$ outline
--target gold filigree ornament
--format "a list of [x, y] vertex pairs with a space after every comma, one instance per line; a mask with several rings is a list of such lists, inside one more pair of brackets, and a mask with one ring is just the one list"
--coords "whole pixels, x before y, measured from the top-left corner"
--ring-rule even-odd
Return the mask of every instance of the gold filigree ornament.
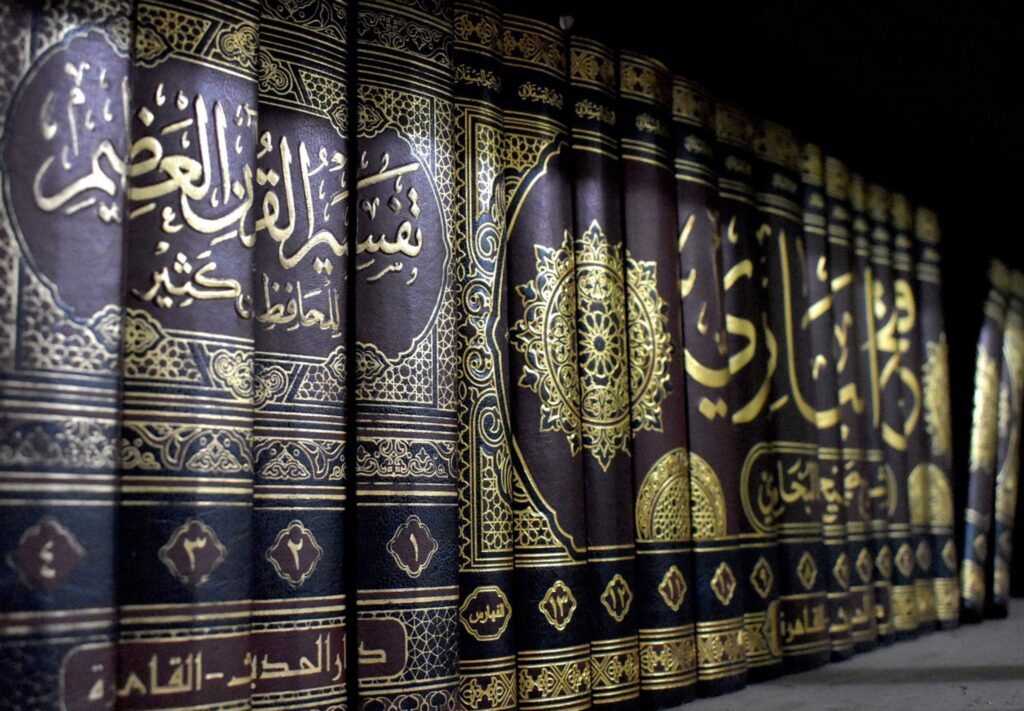
[[638, 541], [686, 542], [690, 539], [690, 509], [689, 456], [685, 448], [677, 447], [663, 454], [651, 467], [645, 476], [636, 496], [635, 515]]
[[926, 344], [926, 358], [923, 368], [923, 386], [925, 425], [931, 440], [931, 445], [935, 454], [948, 455], [952, 450], [951, 407], [950, 402], [950, 384], [948, 366], [948, 346], [944, 334], [937, 343], [930, 342]]
[[727, 527], [724, 494], [717, 476], [708, 462], [694, 452], [690, 452], [690, 463], [693, 539], [698, 540], [713, 540], [726, 535]]
[[540, 430], [564, 432], [573, 455], [585, 448], [606, 472], [618, 452], [628, 453], [632, 433], [644, 430], [661, 431], [661, 404], [666, 396], [672, 350], [668, 327], [667, 304], [656, 291], [657, 263], [635, 260], [617, 244], [611, 244], [596, 221], [575, 241], [567, 230], [560, 248], [535, 245], [537, 278], [515, 288], [523, 304], [523, 316], [511, 329], [512, 343], [526, 361], [518, 383], [539, 395], [541, 409]]

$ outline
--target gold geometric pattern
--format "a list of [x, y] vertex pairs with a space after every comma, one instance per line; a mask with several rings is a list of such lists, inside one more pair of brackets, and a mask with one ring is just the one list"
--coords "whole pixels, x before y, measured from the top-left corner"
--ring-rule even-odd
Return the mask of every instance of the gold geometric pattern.
[[861, 549], [856, 562], [856, 570], [862, 582], [866, 584], [871, 581], [872, 569], [872, 558], [869, 551], [866, 547]]
[[933, 453], [941, 456], [948, 455], [952, 450], [951, 408], [950, 401], [950, 384], [948, 368], [948, 346], [945, 339], [945, 334], [942, 334], [938, 343], [929, 342], [925, 345], [927, 353], [922, 373], [925, 423], [931, 442]]
[[[560, 249], [535, 245], [537, 278], [515, 288], [523, 303], [523, 316], [511, 329], [512, 341], [526, 361], [518, 384], [536, 393], [541, 400], [541, 431], [564, 431], [573, 455], [585, 448], [606, 472], [617, 452], [628, 452], [631, 431], [661, 430], [661, 403], [666, 396], [671, 347], [667, 325], [667, 307], [656, 291], [656, 264], [634, 260], [627, 252], [624, 260], [621, 245], [610, 243], [596, 220], [576, 241], [566, 230]], [[627, 299], [630, 316], [629, 336], [633, 342], [627, 352]]]
[[726, 517], [724, 495], [717, 476], [709, 464], [697, 454], [690, 451], [690, 480], [692, 503], [692, 515], [693, 538], [697, 540], [712, 540], [726, 535]]
[[636, 496], [636, 513], [637, 541], [684, 542], [690, 540], [690, 503], [689, 456], [684, 448], [678, 447], [663, 454], [651, 467], [645, 476]]
[[952, 539], [949, 539], [943, 547], [942, 554], [942, 559], [949, 570], [955, 570], [957, 563], [956, 546]]
[[799, 580], [806, 590], [810, 590], [813, 586], [817, 577], [818, 569], [813, 557], [808, 551], [804, 551], [798, 563], [796, 571]]
[[909, 577], [914, 572], [914, 557], [911, 547], [908, 543], [904, 542], [898, 549], [894, 559], [897, 570], [905, 577]]
[[732, 599], [736, 589], [737, 583], [731, 569], [726, 562], [722, 561], [719, 565], [710, 581], [709, 586], [716, 597], [723, 606], [728, 606]]
[[885, 580], [891, 579], [892, 575], [892, 559], [891, 550], [888, 545], [883, 545], [877, 554], [876, 565]]
[[916, 549], [916, 559], [919, 570], [926, 573], [931, 570], [932, 556], [931, 548], [926, 541], [922, 540], [919, 543]]
[[841, 552], [837, 558], [833, 568], [833, 574], [835, 579], [839, 584], [841, 589], [845, 590], [849, 588], [850, 580], [850, 571], [848, 555], [845, 552]]
[[577, 607], [577, 602], [570, 588], [561, 580], [557, 580], [547, 591], [539, 604], [539, 609], [551, 625], [559, 631], [563, 631], [568, 625]]
[[683, 603], [687, 589], [685, 578], [677, 565], [672, 565], [666, 572], [661, 581], [658, 587], [659, 593], [666, 604], [672, 611], [678, 611], [681, 607]]
[[621, 574], [616, 573], [607, 585], [600, 597], [600, 601], [610, 616], [620, 623], [628, 613], [634, 596], [627, 582]]
[[751, 572], [750, 579], [755, 590], [762, 599], [766, 599], [771, 591], [774, 580], [774, 575], [770, 565], [763, 556], [758, 559]]

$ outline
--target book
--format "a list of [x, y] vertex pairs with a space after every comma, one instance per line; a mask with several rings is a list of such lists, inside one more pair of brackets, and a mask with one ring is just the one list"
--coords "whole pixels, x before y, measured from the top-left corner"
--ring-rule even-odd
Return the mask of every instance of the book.
[[512, 424], [509, 407], [509, 344], [502, 331], [507, 327], [507, 283], [508, 245], [505, 227], [504, 131], [502, 112], [504, 81], [501, 62], [503, 27], [500, 11], [491, 3], [457, 2], [454, 8], [454, 149], [456, 160], [452, 175], [455, 195], [463, 195], [454, 214], [456, 282], [461, 307], [457, 327], [459, 373], [457, 458], [462, 473], [459, 479], [459, 702], [464, 709], [516, 709], [516, 636], [511, 617], [515, 598], [513, 560]]
[[620, 128], [631, 400], [632, 405], [634, 506], [636, 553], [636, 608], [639, 648], [641, 707], [650, 709], [671, 707], [692, 699], [696, 692], [696, 648], [692, 583], [692, 548], [685, 366], [682, 339], [682, 300], [679, 283], [671, 111], [671, 74], [656, 58], [622, 50], [618, 59]]
[[768, 283], [768, 327], [778, 346], [778, 367], [772, 382], [769, 409], [772, 444], [743, 466], [748, 478], [742, 488], [751, 501], [763, 501], [759, 515], [763, 521], [771, 517], [777, 520], [780, 568], [780, 635], [784, 668], [792, 672], [824, 665], [830, 658], [831, 641], [826, 577], [831, 574], [823, 538], [823, 502], [821, 497], [819, 451], [810, 339], [800, 320], [810, 306], [801, 255], [805, 254], [799, 148], [791, 131], [780, 124], [762, 120], [755, 132], [755, 181], [759, 219], [757, 238], [763, 245]]
[[350, 602], [346, 594], [353, 565], [350, 523], [346, 521], [351, 458], [347, 457], [350, 332], [349, 203], [343, 196], [349, 181], [348, 45], [347, 8], [343, 2], [317, 2], [303, 14], [271, 0], [261, 2], [259, 24], [258, 151], [255, 162], [254, 202], [261, 206], [255, 226], [253, 304], [253, 418], [252, 597], [260, 618], [253, 629], [277, 629], [273, 643], [279, 649], [301, 649], [312, 641], [330, 657], [333, 674], [283, 676], [272, 689], [251, 695], [252, 705], [306, 703], [346, 705], [348, 676], [348, 658]]
[[0, 230], [0, 399], [0, 552], [0, 694], [6, 707], [105, 709], [112, 705], [117, 690], [117, 573], [122, 560], [118, 547], [118, 451], [120, 443], [122, 304], [126, 226], [131, 205], [123, 181], [130, 148], [129, 117], [132, 3], [8, 2], [0, 10], [0, 33], [6, 47], [0, 62]]
[[[318, 658], [317, 683], [327, 687], [340, 671], [337, 646], [276, 610], [266, 626], [252, 622], [262, 606], [254, 600], [253, 514], [255, 464], [253, 458], [254, 245], [266, 235], [257, 235], [256, 162], [259, 149], [257, 61], [259, 2], [239, 2], [228, 8], [187, 0], [138, 2], [129, 115], [134, 159], [128, 176], [127, 247], [123, 365], [124, 380], [120, 491], [119, 597], [120, 619], [116, 703], [127, 708], [176, 708], [204, 704], [243, 708], [253, 699], [294, 692], [311, 680], [273, 672], [299, 667], [301, 657]], [[188, 180], [167, 180], [169, 166], [180, 165]], [[193, 26], [202, 41], [177, 29]]]
[[591, 681], [589, 593], [587, 569], [587, 529], [583, 473], [580, 388], [577, 353], [573, 207], [567, 107], [568, 58], [565, 33], [552, 23], [507, 12], [503, 15], [503, 96], [505, 139], [504, 155], [508, 246], [508, 329], [511, 388], [509, 399], [513, 438], [514, 611], [519, 708], [532, 709], [555, 705], [584, 706], [590, 703]]
[[687, 419], [690, 462], [691, 524], [694, 542], [694, 565], [691, 580], [696, 619], [698, 694], [704, 696], [726, 693], [746, 685], [747, 672], [744, 613], [745, 603], [741, 579], [739, 479], [743, 453], [720, 444], [728, 441], [730, 430], [729, 386], [731, 379], [725, 328], [714, 143], [714, 106], [705, 87], [677, 75], [673, 80], [673, 124], [680, 287], [682, 298], [684, 359], [686, 369]]
[[354, 319], [353, 390], [354, 417], [355, 527], [359, 537], [355, 565], [359, 704], [366, 708], [457, 706], [459, 614], [458, 556], [453, 543], [458, 538], [458, 360], [456, 326], [459, 304], [453, 269], [455, 205], [454, 172], [452, 43], [454, 34], [452, 6], [382, 1], [359, 3], [354, 24], [355, 133], [354, 142], [355, 240], [352, 294]]
[[932, 555], [932, 571], [937, 627], [944, 628], [956, 625], [959, 617], [959, 595], [957, 583], [958, 555], [953, 533], [954, 522], [951, 406], [950, 401], [949, 346], [946, 338], [944, 317], [940, 233], [936, 214], [928, 208], [918, 207], [915, 213], [915, 264], [920, 292], [918, 306], [923, 358], [921, 382], [923, 397], [923, 426], [927, 435], [929, 468], [928, 521]]
[[819, 480], [822, 503], [822, 528], [826, 559], [825, 584], [829, 599], [831, 654], [833, 661], [848, 658], [853, 654], [853, 601], [850, 589], [853, 564], [847, 540], [846, 463], [842, 458], [841, 414], [837, 382], [839, 362], [834, 342], [835, 325], [834, 302], [831, 286], [831, 268], [827, 227], [827, 212], [824, 159], [820, 147], [813, 143], [802, 146], [801, 173], [803, 217], [803, 251], [800, 262], [807, 293], [807, 306], [804, 312], [797, 312], [801, 329], [807, 332], [809, 344], [810, 377], [818, 444]]
[[[633, 603], [636, 597], [632, 433], [659, 429], [660, 405], [667, 372], [657, 365], [659, 354], [651, 354], [652, 378], [634, 381], [630, 356], [641, 354], [630, 350], [626, 276], [632, 267], [623, 245], [622, 190], [617, 123], [617, 58], [609, 46], [586, 35], [585, 22], [575, 23], [569, 42], [569, 111], [573, 212], [573, 256], [576, 286], [576, 334], [580, 396], [581, 440], [587, 532], [587, 593], [582, 599], [582, 613], [590, 618], [591, 700], [596, 707], [633, 708], [640, 692], [636, 613]], [[634, 418], [634, 408], [643, 412]]]
[[998, 437], [998, 420], [1003, 343], [1007, 307], [1008, 271], [1001, 262], [993, 259], [988, 272], [990, 287], [984, 306], [984, 315], [978, 340], [974, 382], [972, 426], [970, 436], [968, 484], [964, 516], [964, 535], [960, 577], [961, 620], [978, 623], [983, 617], [986, 603], [991, 593], [986, 576], [992, 544], [993, 505]]
[[[872, 474], [877, 465], [868, 458], [872, 446], [869, 431], [870, 388], [866, 385], [860, 347], [863, 339], [863, 300], [854, 252], [854, 213], [850, 197], [852, 178], [846, 166], [838, 159], [825, 155], [824, 171], [829, 277], [832, 298], [833, 336], [837, 398], [840, 414], [841, 459], [846, 515], [852, 636], [855, 652], [868, 651], [877, 645], [878, 623], [875, 611], [874, 572], [875, 548], [871, 526]], [[866, 237], [858, 232], [858, 239], [866, 241]]]
[[[758, 222], [754, 186], [753, 121], [740, 107], [719, 102], [715, 108], [716, 166], [718, 175], [719, 241], [722, 258], [723, 307], [730, 376], [726, 400], [731, 410], [728, 416], [729, 439], [745, 459], [740, 481], [751, 483], [745, 467], [771, 441], [767, 415], [772, 379], [778, 366], [778, 347], [767, 327], [765, 275], [762, 252], [757, 235]], [[753, 682], [780, 674], [782, 661], [779, 640], [779, 606], [777, 532], [774, 514], [765, 518], [754, 511], [759, 504], [746, 487], [740, 490], [744, 509], [740, 522], [740, 545], [743, 570], [740, 576], [745, 594], [744, 620], [747, 645], [748, 678]]]

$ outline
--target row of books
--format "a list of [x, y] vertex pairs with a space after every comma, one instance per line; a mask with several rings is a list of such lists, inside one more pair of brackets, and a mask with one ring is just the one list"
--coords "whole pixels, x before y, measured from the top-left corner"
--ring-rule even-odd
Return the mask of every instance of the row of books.
[[984, 315], [978, 344], [975, 377], [973, 418], [970, 441], [968, 486], [963, 522], [963, 566], [961, 574], [961, 593], [965, 618], [974, 621], [987, 617], [1005, 617], [1010, 594], [1015, 515], [1019, 501], [1018, 486], [1022, 405], [1024, 388], [1024, 273], [1009, 270], [1000, 261], [992, 261], [989, 272], [990, 289], [984, 307]]
[[[943, 325], [940, 234], [935, 213], [869, 181], [775, 122], [757, 120], [644, 54], [622, 50], [514, 7], [438, 0], [236, 0], [52, 0], [0, 8], [0, 285], [0, 697], [13, 708], [122, 709], [501, 709], [664, 708], [957, 623], [960, 605], [952, 487], [948, 349]], [[965, 607], [972, 607], [985, 557], [974, 539], [965, 570]], [[1010, 339], [999, 336], [985, 351], [1000, 364]], [[988, 526], [983, 501], [972, 525]]]

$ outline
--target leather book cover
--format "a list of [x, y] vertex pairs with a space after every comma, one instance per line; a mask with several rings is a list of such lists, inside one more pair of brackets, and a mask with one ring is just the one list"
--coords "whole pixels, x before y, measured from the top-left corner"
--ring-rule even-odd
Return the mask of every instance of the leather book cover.
[[842, 457], [841, 415], [838, 387], [838, 352], [834, 346], [835, 313], [831, 282], [825, 189], [824, 161], [820, 147], [814, 144], [805, 144], [802, 149], [801, 170], [804, 248], [801, 261], [807, 293], [807, 309], [799, 316], [801, 329], [807, 332], [810, 349], [809, 367], [817, 430], [820, 494], [822, 501], [822, 525], [826, 554], [825, 580], [829, 603], [832, 660], [842, 660], [853, 655], [853, 603], [850, 587], [853, 562], [847, 540], [846, 465]]
[[459, 483], [459, 702], [464, 709], [516, 709], [516, 639], [512, 617], [515, 594], [513, 585], [512, 430], [508, 399], [510, 390], [508, 341], [501, 329], [507, 327], [506, 273], [508, 250], [505, 228], [504, 134], [501, 105], [505, 83], [502, 73], [502, 24], [500, 12], [492, 3], [457, 2], [454, 11], [454, 192], [462, 197], [454, 214], [456, 287], [462, 305], [458, 317], [458, 366], [459, 370], [457, 459], [461, 472]]
[[[657, 430], [665, 374], [656, 371], [645, 381], [632, 382], [628, 333], [626, 276], [630, 267], [623, 243], [621, 163], [617, 127], [617, 59], [609, 46], [588, 36], [583, 22], [576, 22], [570, 38], [568, 108], [570, 128], [573, 213], [573, 254], [576, 288], [576, 328], [587, 546], [587, 591], [580, 611], [590, 619], [591, 672], [591, 699], [596, 707], [633, 708], [640, 692], [636, 618], [635, 539], [632, 450], [632, 431]], [[645, 410], [641, 418], [633, 419], [633, 404]]]
[[918, 626], [922, 631], [932, 629], [936, 619], [932, 565], [932, 559], [935, 554], [929, 534], [931, 477], [927, 435], [924, 424], [924, 403], [922, 387], [924, 358], [919, 320], [920, 310], [920, 292], [913, 260], [913, 212], [907, 199], [902, 195], [893, 192], [890, 203], [890, 217], [893, 235], [892, 263], [894, 292], [893, 297], [899, 315], [896, 326], [900, 355], [899, 376], [906, 442], [907, 489], [914, 565], [914, 584]]
[[[757, 236], [759, 226], [754, 187], [753, 120], [736, 105], [717, 103], [715, 111], [716, 157], [719, 203], [719, 241], [722, 257], [722, 284], [730, 378], [726, 400], [730, 409], [727, 417], [730, 428], [729, 439], [745, 460], [755, 461], [759, 452], [772, 441], [768, 427], [768, 409], [772, 379], [778, 366], [778, 346], [767, 325], [767, 297], [762, 249]], [[744, 618], [747, 647], [748, 676], [751, 681], [767, 679], [780, 674], [782, 660], [779, 639], [779, 567], [775, 513], [766, 509], [745, 487], [741, 491], [744, 510], [740, 521], [741, 579], [745, 601]], [[741, 471], [741, 484], [749, 481], [745, 467]]]
[[273, 0], [263, 0], [259, 20], [258, 148], [254, 172], [256, 213], [254, 254], [253, 321], [255, 347], [253, 382], [253, 460], [255, 472], [252, 517], [253, 598], [261, 624], [294, 630], [275, 641], [277, 647], [302, 649], [314, 628], [325, 654], [329, 645], [334, 673], [303, 677], [300, 665], [290, 664], [292, 687], [275, 689], [272, 695], [253, 694], [252, 703], [317, 703], [324, 708], [346, 705], [347, 662], [336, 669], [333, 664], [347, 659], [346, 596], [352, 542], [345, 534], [348, 412], [346, 405], [350, 322], [348, 318], [349, 224], [348, 206], [349, 116], [347, 109], [348, 16], [345, 3], [328, 0], [308, 3], [304, 14]]
[[575, 247], [567, 107], [568, 57], [566, 35], [554, 24], [506, 12], [503, 18], [503, 95], [505, 138], [506, 219], [508, 238], [508, 323], [510, 378], [509, 408], [513, 430], [512, 494], [515, 562], [513, 616], [517, 641], [518, 704], [521, 709], [582, 708], [590, 704], [591, 683], [589, 581], [587, 573], [587, 529], [582, 458], [582, 421], [577, 351]]
[[1010, 575], [1012, 559], [1012, 539], [1015, 522], [1020, 461], [1020, 443], [1024, 388], [1024, 298], [1021, 292], [1023, 276], [1014, 269], [1007, 277], [1008, 304], [1003, 335], [999, 403], [993, 518], [992, 552], [990, 570], [986, 571], [991, 594], [985, 609], [986, 617], [1006, 617], [1010, 591]]
[[[329, 686], [339, 673], [338, 636], [313, 631], [273, 604], [267, 626], [251, 624], [263, 606], [252, 598], [256, 568], [273, 564], [253, 555], [254, 460], [253, 449], [254, 248], [263, 207], [257, 204], [259, 2], [217, 3], [182, 0], [149, 0], [136, 4], [130, 109], [126, 109], [133, 141], [128, 175], [127, 246], [123, 363], [124, 383], [120, 494], [118, 682], [110, 697], [122, 708], [178, 708], [204, 705], [245, 708], [252, 700], [293, 693], [311, 680], [293, 673], [315, 658], [318, 685]], [[65, 665], [89, 665], [100, 651], [93, 648]]]
[[929, 473], [929, 536], [931, 541], [933, 590], [938, 628], [955, 627], [959, 618], [959, 594], [957, 582], [958, 555], [953, 533], [954, 526], [952, 432], [950, 394], [949, 345], [946, 339], [943, 297], [940, 231], [936, 214], [927, 208], [918, 207], [915, 212], [914, 242], [915, 248], [914, 260], [919, 290], [918, 307], [923, 359], [921, 381], [923, 404], [923, 426], [927, 434]]
[[841, 471], [845, 508], [852, 640], [856, 652], [868, 651], [877, 645], [878, 628], [875, 611], [874, 576], [875, 545], [871, 533], [871, 509], [872, 475], [877, 465], [868, 456], [871, 445], [869, 430], [870, 389], [865, 385], [861, 351], [863, 330], [861, 281], [856, 269], [854, 250], [854, 215], [850, 197], [851, 176], [845, 164], [830, 155], [824, 161], [825, 210], [828, 259], [827, 277], [830, 283], [833, 338], [832, 342], [838, 407], [840, 411]]
[[0, 697], [6, 707], [106, 709], [112, 705], [118, 689], [116, 643], [117, 633], [117, 482], [125, 231], [131, 203], [124, 187], [129, 151], [130, 48], [132, 3], [38, 2], [14, 1], [0, 7], [0, 31], [5, 47], [0, 63], [0, 305], [0, 527]]
[[993, 545], [991, 538], [998, 439], [998, 421], [1000, 378], [1003, 355], [1003, 336], [1007, 312], [1008, 270], [1000, 261], [992, 261], [989, 271], [990, 288], [984, 307], [984, 316], [978, 341], [974, 381], [973, 412], [969, 458], [969, 475], [964, 520], [964, 535], [960, 584], [962, 619], [971, 622], [981, 621], [990, 594], [986, 574]]
[[892, 587], [893, 581], [892, 544], [889, 534], [889, 525], [896, 503], [895, 479], [885, 453], [881, 427], [883, 408], [881, 392], [878, 386], [880, 364], [875, 309], [875, 268], [872, 262], [871, 225], [868, 212], [865, 182], [859, 174], [852, 173], [850, 187], [855, 281], [854, 318], [858, 326], [861, 382], [866, 398], [865, 407], [868, 414], [867, 440], [870, 446], [865, 455], [868, 483], [868, 508], [871, 520], [870, 528], [874, 560], [873, 584], [875, 593], [875, 608], [879, 642], [883, 644], [892, 641], [893, 631]]
[[677, 247], [680, 263], [680, 288], [682, 295], [684, 359], [687, 376], [687, 417], [690, 458], [691, 523], [694, 541], [694, 567], [691, 583], [695, 609], [699, 695], [707, 696], [730, 692], [745, 685], [747, 672], [744, 614], [745, 607], [739, 532], [741, 512], [739, 481], [743, 453], [726, 445], [730, 435], [729, 385], [731, 380], [726, 339], [715, 159], [714, 104], [704, 87], [677, 75], [673, 80], [674, 158], [678, 223]]
[[455, 290], [453, 259], [456, 194], [452, 176], [454, 169], [452, 66], [453, 17], [451, 5], [424, 0], [412, 2], [380, 1], [358, 3], [354, 29], [355, 134], [353, 140], [355, 214], [352, 283], [355, 346], [352, 359], [354, 415], [355, 529], [359, 534], [355, 555], [359, 703], [365, 708], [457, 708], [459, 614], [458, 553], [452, 543], [458, 538], [457, 385], [459, 380], [456, 333], [459, 299]]
[[671, 77], [666, 67], [653, 57], [624, 51], [619, 55], [619, 118], [622, 170], [626, 289], [633, 450], [634, 508], [636, 551], [636, 585], [634, 589], [639, 649], [641, 708], [655, 709], [675, 706], [693, 698], [696, 692], [696, 648], [692, 583], [692, 548], [686, 390], [676, 232], [675, 185], [673, 174], [671, 128]]
[[818, 667], [830, 659], [829, 615], [826, 581], [830, 574], [823, 537], [824, 504], [821, 497], [817, 431], [818, 413], [815, 404], [809, 333], [801, 327], [801, 319], [809, 307], [801, 256], [805, 255], [799, 147], [791, 131], [775, 122], [760, 122], [755, 135], [756, 162], [755, 179], [759, 217], [758, 236], [763, 245], [768, 281], [768, 323], [779, 350], [779, 364], [772, 382], [769, 410], [772, 444], [758, 459], [744, 466], [749, 478], [744, 488], [749, 499], [769, 502], [764, 510], [775, 512], [779, 534], [780, 580], [780, 636], [785, 668], [794, 671]]

